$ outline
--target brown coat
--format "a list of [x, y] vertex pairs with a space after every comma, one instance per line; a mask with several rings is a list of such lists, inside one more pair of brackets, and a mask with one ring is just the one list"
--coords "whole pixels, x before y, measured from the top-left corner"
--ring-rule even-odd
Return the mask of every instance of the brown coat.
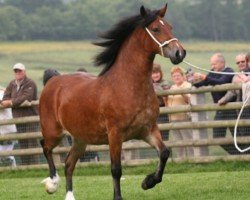
[[37, 115], [37, 112], [35, 108], [33, 107], [19, 107], [25, 100], [30, 101], [37, 100], [37, 87], [34, 81], [26, 77], [25, 77], [20, 86], [20, 88], [17, 92], [17, 85], [15, 80], [12, 80], [7, 87], [3, 97], [3, 100], [12, 100], [13, 105], [12, 107], [13, 117], [17, 117], [28, 116]]

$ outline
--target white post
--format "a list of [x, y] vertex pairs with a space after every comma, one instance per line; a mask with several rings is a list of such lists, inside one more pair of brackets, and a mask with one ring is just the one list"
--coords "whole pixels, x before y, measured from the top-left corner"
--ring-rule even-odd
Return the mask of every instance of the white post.
[[[206, 99], [205, 98], [205, 94], [203, 93], [199, 94], [192, 94], [190, 100], [192, 105], [203, 104], [205, 104]], [[196, 140], [202, 139], [206, 139], [208, 138], [207, 129], [193, 129], [193, 139]], [[194, 157], [204, 156], [208, 156], [209, 153], [208, 146], [203, 146], [201, 147], [194, 147]], [[194, 122], [203, 121], [207, 120], [207, 113], [203, 111], [204, 112], [200, 112], [192, 113], [191, 116], [191, 121]]]

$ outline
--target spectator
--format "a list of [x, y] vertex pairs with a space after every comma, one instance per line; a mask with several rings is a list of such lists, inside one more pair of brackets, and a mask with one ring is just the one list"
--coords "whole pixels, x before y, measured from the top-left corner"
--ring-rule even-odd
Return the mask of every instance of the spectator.
[[[250, 76], [249, 78], [248, 74], [244, 74], [244, 72], [250, 72], [250, 69], [247, 64], [246, 59], [246, 55], [244, 54], [238, 54], [235, 59], [238, 66], [239, 72], [243, 72], [242, 74], [234, 75], [233, 80], [232, 78], [232, 83], [245, 83], [249, 81], [250, 80]], [[236, 97], [237, 99], [237, 101], [242, 101], [242, 91], [238, 90], [229, 90], [218, 102], [218, 104], [220, 105], [227, 104], [225, 103], [230, 102], [231, 99]]]
[[[170, 84], [166, 81], [163, 80], [163, 73], [160, 65], [155, 63], [154, 65], [153, 63], [152, 78], [153, 84], [155, 92], [160, 91], [167, 90], [170, 88]], [[157, 120], [158, 123], [165, 123], [169, 122], [168, 115], [166, 114], [164, 115], [159, 115], [158, 119]], [[162, 137], [164, 140], [168, 140], [169, 138], [169, 132], [168, 130], [166, 131], [161, 131]], [[164, 107], [165, 105], [163, 99], [163, 97], [159, 96], [158, 95], [159, 105], [160, 107]]]
[[[170, 89], [180, 89], [191, 88], [191, 83], [187, 82], [186, 79], [184, 72], [179, 66], [178, 66], [171, 68], [171, 76], [174, 83], [174, 85], [172, 85]], [[188, 105], [190, 102], [190, 94], [179, 94], [177, 95], [170, 95], [166, 97], [164, 97], [165, 105], [169, 107], [174, 107], [182, 105]], [[192, 133], [192, 129], [181, 129], [179, 130], [170, 130], [171, 135], [173, 136], [173, 140], [177, 141], [178, 140], [189, 140], [193, 139]], [[182, 158], [191, 157], [194, 155], [194, 151], [193, 147], [177, 147], [176, 150], [177, 157]], [[170, 114], [169, 117], [169, 121], [172, 122], [179, 122], [190, 121], [190, 115], [186, 112], [184, 113], [178, 113]]]
[[[242, 90], [230, 90], [218, 101], [219, 105], [223, 105], [231, 101], [231, 99], [235, 98], [236, 96], [237, 101], [241, 101], [242, 103]], [[250, 68], [248, 66], [246, 59], [246, 55], [241, 53], [242, 54], [237, 55], [235, 59], [236, 63], [238, 66], [239, 72], [250, 72]], [[232, 82], [233, 83], [246, 83], [250, 81], [250, 78], [249, 74], [247, 74], [241, 73], [243, 74], [234, 75]], [[237, 132], [237, 136], [250, 136], [250, 127], [238, 127]], [[245, 107], [241, 115], [241, 119], [249, 119], [250, 117], [250, 109]], [[250, 145], [248, 144], [239, 144], [238, 146], [242, 149], [244, 149], [248, 147]], [[237, 151], [236, 150], [235, 154], [241, 154], [241, 152]], [[248, 151], [243, 153], [248, 154], [250, 153], [250, 151]]]
[[[229, 83], [231, 83], [233, 76], [234, 75], [220, 74], [213, 73], [209, 72], [208, 75], [197, 73], [194, 74], [195, 79], [199, 79], [203, 80], [193, 85], [197, 87], [198, 87], [210, 85], [219, 85]], [[216, 53], [211, 57], [210, 61], [212, 69], [211, 70], [215, 72], [227, 72], [232, 73], [233, 69], [225, 66], [225, 60], [224, 56], [220, 53]], [[217, 110], [215, 115], [214, 120], [235, 120], [236, 118], [236, 110], [219, 110], [218, 112]], [[218, 138], [225, 137], [227, 128], [229, 128], [232, 135], [233, 135], [234, 131], [233, 127], [221, 127], [217, 128], [213, 128], [213, 136], [214, 138]], [[219, 92], [211, 92], [214, 103], [218, 103], [218, 102], [226, 93], [226, 91], [221, 91]], [[231, 145], [221, 145], [223, 149], [224, 149], [230, 154], [234, 154], [237, 150], [234, 146], [233, 144]], [[229, 101], [233, 103], [236, 99], [234, 98]]]
[[[13, 68], [15, 79], [10, 82], [4, 94], [3, 99], [1, 103], [4, 107], [12, 107], [12, 113], [14, 118], [21, 117], [37, 115], [37, 110], [33, 107], [19, 107], [23, 102], [37, 100], [37, 87], [35, 83], [30, 79], [26, 75], [26, 71], [25, 67], [22, 63], [18, 63], [13, 66]], [[38, 131], [38, 123], [25, 123], [16, 125], [17, 131], [19, 133], [34, 132]], [[19, 144], [22, 149], [25, 149], [38, 146], [38, 139], [25, 139], [23, 140], [19, 140]], [[38, 163], [38, 156], [21, 156], [21, 164], [29, 164]]]
[[[3, 135], [11, 133], [15, 133], [16, 131], [16, 126], [12, 124], [10, 125], [4, 125], [0, 126], [0, 135]], [[14, 146], [14, 142], [12, 141], [2, 141], [4, 142], [0, 142], [0, 151], [8, 151], [13, 150]], [[12, 119], [12, 115], [10, 107], [5, 109], [1, 109], [0, 112], [0, 118], [1, 120], [6, 119]], [[1, 163], [6, 164], [6, 161], [9, 165], [11, 162], [11, 164], [14, 168], [16, 165], [16, 161], [14, 157], [15, 156], [9, 156], [6, 158], [0, 158]], [[0, 86], [0, 101], [2, 100], [4, 93], [5, 89], [2, 89], [4, 88]]]

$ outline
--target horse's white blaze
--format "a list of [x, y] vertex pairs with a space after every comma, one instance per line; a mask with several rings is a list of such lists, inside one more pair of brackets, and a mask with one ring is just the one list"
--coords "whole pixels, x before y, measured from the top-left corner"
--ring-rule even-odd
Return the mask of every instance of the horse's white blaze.
[[164, 25], [164, 22], [161, 20], [158, 21], [163, 25]]
[[56, 192], [58, 188], [60, 180], [60, 178], [58, 174], [56, 174], [56, 176], [51, 179], [52, 178], [48, 177], [41, 182], [42, 183], [46, 184], [45, 185], [45, 188], [48, 193], [51, 194]]
[[68, 191], [66, 195], [65, 200], [75, 200], [73, 193], [74, 192]]

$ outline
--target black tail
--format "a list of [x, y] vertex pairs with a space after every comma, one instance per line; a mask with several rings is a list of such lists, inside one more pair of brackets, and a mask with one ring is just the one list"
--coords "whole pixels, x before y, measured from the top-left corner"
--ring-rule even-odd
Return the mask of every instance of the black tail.
[[43, 85], [45, 85], [49, 79], [53, 77], [53, 76], [57, 76], [61, 74], [56, 70], [54, 69], [47, 69], [44, 71], [43, 80]]

